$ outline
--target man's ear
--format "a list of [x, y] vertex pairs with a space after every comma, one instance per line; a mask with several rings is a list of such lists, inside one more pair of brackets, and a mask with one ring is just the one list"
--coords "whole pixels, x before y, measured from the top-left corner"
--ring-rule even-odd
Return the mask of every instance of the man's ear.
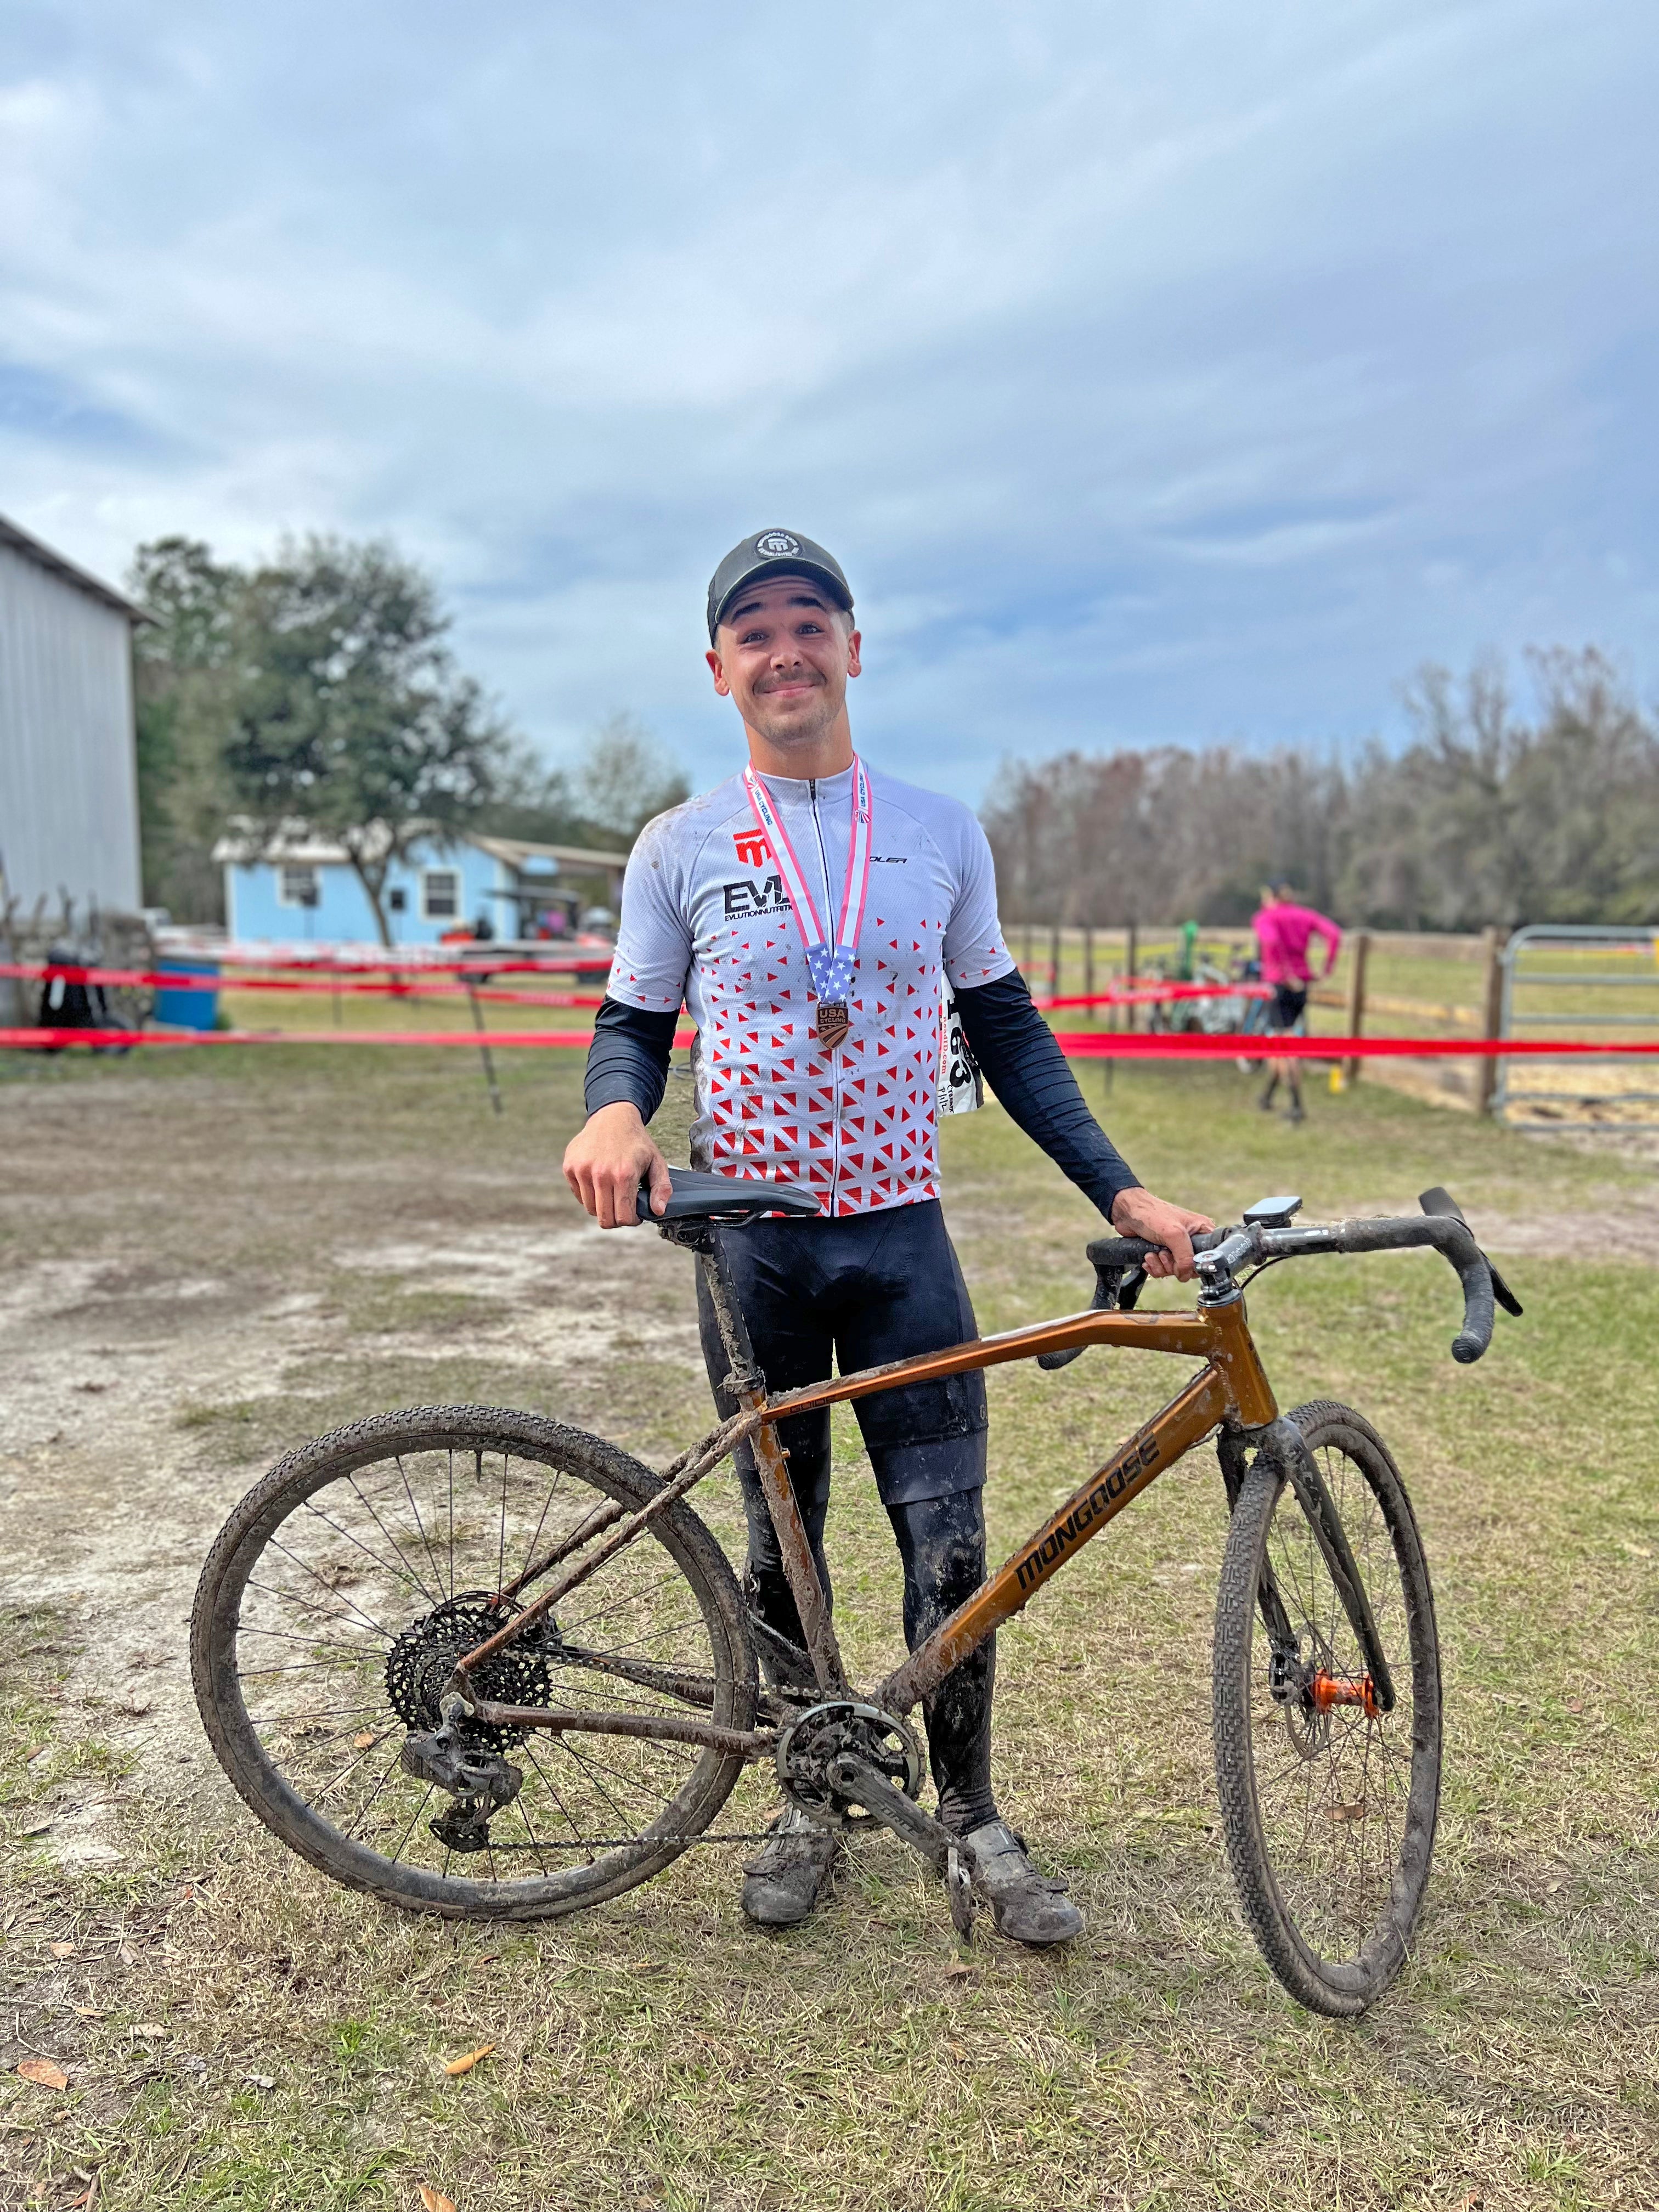
[[856, 678], [861, 672], [861, 634], [855, 627], [848, 634], [848, 673], [850, 678]]
[[714, 690], [719, 696], [731, 696], [731, 688], [724, 672], [720, 656], [715, 649], [710, 649], [705, 656], [713, 676]]

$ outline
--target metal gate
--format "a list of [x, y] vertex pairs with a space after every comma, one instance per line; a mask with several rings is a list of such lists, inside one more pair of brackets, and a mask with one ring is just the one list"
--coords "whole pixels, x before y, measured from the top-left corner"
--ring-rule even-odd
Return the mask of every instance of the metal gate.
[[[1517, 929], [1504, 949], [1500, 1037], [1536, 1035], [1540, 1030], [1588, 1038], [1609, 1030], [1648, 1042], [1659, 1019], [1659, 935], [1652, 927], [1540, 924]], [[1653, 1065], [1647, 1060], [1575, 1054], [1565, 1065], [1575, 1075], [1571, 1088], [1561, 1087], [1565, 1065], [1541, 1054], [1517, 1063], [1500, 1060], [1494, 1110], [1505, 1119], [1524, 1118], [1534, 1104], [1547, 1109], [1539, 1118], [1651, 1124], [1659, 1100]]]

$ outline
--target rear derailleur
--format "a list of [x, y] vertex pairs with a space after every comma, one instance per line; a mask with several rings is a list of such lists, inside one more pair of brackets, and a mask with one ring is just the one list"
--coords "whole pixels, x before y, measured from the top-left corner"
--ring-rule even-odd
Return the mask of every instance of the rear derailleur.
[[452, 1851], [463, 1854], [482, 1852], [489, 1847], [489, 1820], [518, 1796], [523, 1783], [523, 1771], [481, 1741], [471, 1740], [462, 1699], [446, 1696], [441, 1725], [431, 1732], [410, 1732], [399, 1753], [401, 1767], [416, 1779], [448, 1793], [454, 1802], [428, 1826], [433, 1836]]

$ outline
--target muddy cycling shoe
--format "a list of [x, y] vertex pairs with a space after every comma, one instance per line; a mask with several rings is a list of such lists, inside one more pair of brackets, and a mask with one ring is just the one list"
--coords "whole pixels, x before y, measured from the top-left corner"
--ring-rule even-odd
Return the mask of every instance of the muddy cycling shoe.
[[1069, 1941], [1084, 1932], [1084, 1914], [1063, 1894], [1068, 1886], [1063, 1877], [1045, 1877], [1038, 1872], [1028, 1855], [1023, 1840], [1000, 1819], [969, 1831], [966, 1839], [975, 1853], [976, 1887], [989, 1900], [996, 1932], [1036, 1948]]
[[761, 1927], [781, 1928], [797, 1924], [808, 1917], [827, 1888], [842, 1848], [840, 1836], [813, 1823], [793, 1804], [780, 1817], [760, 1850], [745, 1863], [741, 1905], [750, 1920]]

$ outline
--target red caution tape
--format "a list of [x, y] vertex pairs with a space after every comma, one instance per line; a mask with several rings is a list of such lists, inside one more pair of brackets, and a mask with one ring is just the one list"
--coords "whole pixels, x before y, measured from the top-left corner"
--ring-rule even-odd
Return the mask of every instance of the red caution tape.
[[416, 971], [379, 980], [355, 980], [343, 975], [210, 975], [71, 965], [46, 965], [0, 963], [0, 977], [174, 991], [216, 993], [222, 990], [428, 997], [579, 1008], [598, 1008], [603, 1002], [603, 994], [496, 988], [484, 982], [459, 982], [447, 979], [447, 971], [434, 970], [433, 981]]
[[1156, 1034], [1056, 1030], [1054, 1034], [1067, 1056], [1115, 1059], [1344, 1060], [1352, 1058], [1528, 1057], [1583, 1057], [1610, 1058], [1659, 1054], [1659, 1042], [1627, 1043], [1538, 1039], [1455, 1039], [1376, 1036], [1362, 1037], [1285, 1036], [1274, 1033]]
[[1111, 1006], [1151, 1005], [1218, 998], [1267, 999], [1273, 995], [1274, 986], [1255, 981], [1244, 981], [1216, 984], [1167, 982], [1079, 996], [1046, 996], [1035, 999], [1042, 1011], [1085, 1008], [1096, 1006]]
[[[1058, 1031], [1055, 1037], [1066, 1056], [1106, 1059], [1224, 1060], [1481, 1057], [1613, 1059], [1659, 1054], [1659, 1042], [1624, 1043], [1537, 1039], [1460, 1040], [1402, 1037], [1163, 1035]], [[587, 1049], [592, 1042], [592, 1030], [493, 1030], [392, 1031], [343, 1030], [195, 1031], [15, 1028], [0, 1030], [0, 1048], [177, 1047], [228, 1044], [393, 1046]], [[676, 1030], [675, 1045], [689, 1047], [696, 1033], [688, 1024]]]
[[[328, 1029], [298, 1030], [180, 1030], [68, 1028], [0, 1028], [0, 1048], [23, 1048], [191, 1047], [207, 1045], [346, 1045], [489, 1048], [564, 1048], [586, 1049], [592, 1046], [593, 1032], [588, 1030], [508, 1031], [459, 1030], [429, 1032]], [[689, 1047], [696, 1032], [688, 1026], [677, 1032], [674, 1042]]]

